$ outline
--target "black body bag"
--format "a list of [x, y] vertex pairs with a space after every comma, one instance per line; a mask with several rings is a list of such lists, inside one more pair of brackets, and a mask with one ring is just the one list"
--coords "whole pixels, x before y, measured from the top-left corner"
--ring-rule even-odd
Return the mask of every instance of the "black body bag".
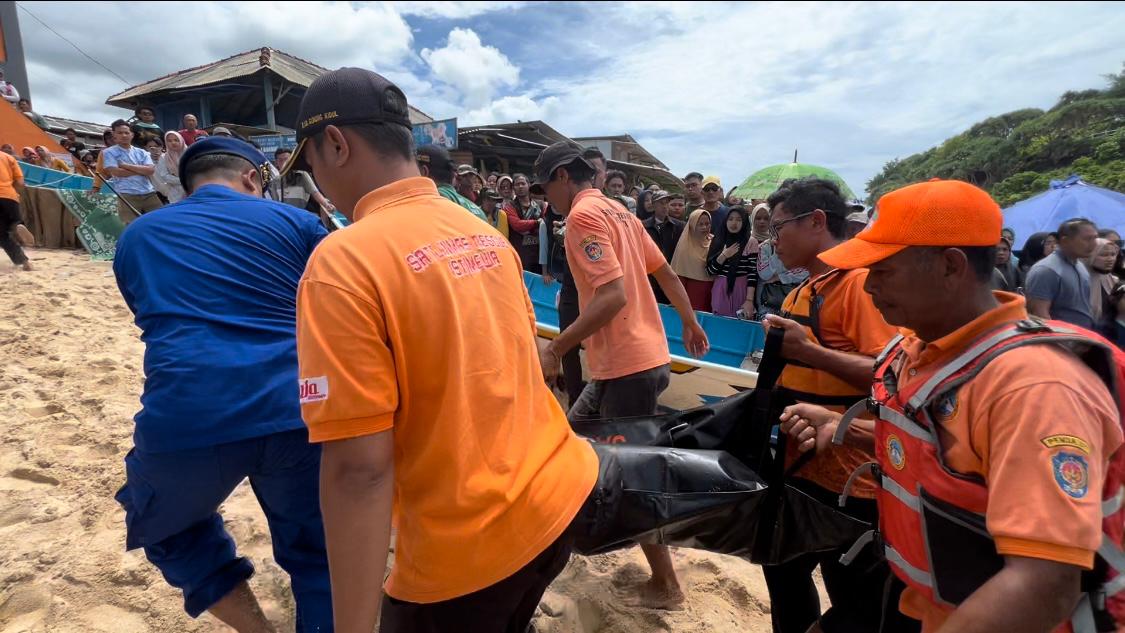
[[598, 483], [571, 526], [577, 552], [587, 555], [604, 552], [642, 542], [692, 548], [746, 557], [758, 564], [780, 564], [808, 552], [827, 551], [851, 544], [872, 527], [788, 483], [784, 467], [784, 435], [774, 445], [771, 435], [783, 405], [771, 403], [772, 388], [785, 365], [780, 354], [782, 330], [775, 328], [769, 331], [756, 389], [736, 394], [715, 404], [669, 414], [622, 419], [573, 423], [576, 432], [593, 440], [600, 462]]

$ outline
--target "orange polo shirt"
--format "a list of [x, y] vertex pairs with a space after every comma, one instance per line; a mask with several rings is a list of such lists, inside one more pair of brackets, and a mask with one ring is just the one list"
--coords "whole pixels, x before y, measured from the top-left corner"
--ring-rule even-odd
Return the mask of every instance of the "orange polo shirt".
[[[1090, 569], [1101, 539], [1102, 491], [1107, 462], [1123, 441], [1116, 403], [1100, 378], [1076, 357], [1052, 345], [1031, 345], [1006, 352], [989, 363], [978, 375], [934, 407], [944, 459], [955, 472], [983, 477], [988, 489], [987, 527], [1000, 554], [1050, 560]], [[901, 389], [911, 384], [915, 370], [951, 361], [984, 335], [1000, 326], [1028, 318], [1024, 298], [1014, 294], [995, 292], [1002, 305], [929, 345], [912, 335], [902, 343], [907, 357], [898, 375]], [[923, 622], [923, 633], [935, 632], [948, 617], [948, 612], [908, 589], [899, 601], [902, 612]], [[1059, 454], [1088, 471], [1086, 488], [1067, 487], [1059, 472]]]
[[357, 203], [354, 224], [327, 237], [315, 251], [299, 287], [297, 331], [303, 415], [313, 442], [335, 441], [383, 432], [394, 433], [395, 520], [398, 528], [395, 563], [385, 589], [390, 596], [410, 602], [431, 603], [458, 597], [495, 584], [523, 567], [562, 535], [590, 492], [598, 475], [598, 459], [588, 443], [574, 435], [560, 406], [544, 382], [538, 358], [533, 308], [525, 290], [519, 256], [497, 231], [440, 196], [431, 179], [419, 177], [401, 180], [369, 193]]
[[623, 377], [670, 363], [669, 348], [655, 298], [647, 276], [668, 263], [638, 218], [594, 188], [578, 192], [568, 216], [565, 244], [568, 263], [578, 291], [580, 308], [585, 310], [597, 288], [618, 279], [623, 279], [626, 304], [609, 323], [586, 340], [587, 364], [594, 380], [607, 380]]
[[17, 160], [5, 152], [0, 152], [0, 198], [20, 201], [20, 195], [16, 188], [16, 185], [23, 185], [24, 179], [21, 169]]

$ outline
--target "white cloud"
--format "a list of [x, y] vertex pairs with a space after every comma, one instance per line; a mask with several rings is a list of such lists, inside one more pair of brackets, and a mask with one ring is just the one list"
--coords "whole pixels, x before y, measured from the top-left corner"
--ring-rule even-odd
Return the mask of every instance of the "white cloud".
[[[413, 34], [404, 19], [392, 8], [381, 3], [359, 6], [334, 2], [281, 3], [264, 12], [254, 3], [117, 3], [31, 3], [31, 10], [61, 34], [76, 43], [133, 84], [267, 45], [330, 68], [351, 65], [382, 70], [399, 68], [413, 60]], [[21, 30], [36, 109], [48, 114], [101, 121], [107, 117], [126, 115], [127, 111], [102, 105], [105, 99], [128, 86], [88, 60], [21, 11]], [[110, 39], [90, 38], [91, 28], [97, 30], [108, 24], [130, 24], [130, 29]], [[200, 26], [180, 35], [168, 26], [189, 22]], [[328, 34], [309, 38], [309, 33]]]
[[[1102, 86], [1101, 74], [1118, 71], [1125, 56], [1125, 14], [1114, 3], [596, 3], [406, 2], [384, 3], [280, 3], [263, 12], [255, 4], [205, 3], [40, 3], [27, 6], [116, 71], [135, 83], [267, 44], [329, 67], [352, 65], [376, 69], [402, 86], [412, 104], [437, 118], [458, 117], [463, 125], [539, 119], [571, 136], [630, 133], [679, 174], [694, 170], [719, 174], [730, 185], [764, 165], [788, 161], [797, 146], [802, 160], [837, 169], [857, 192], [888, 160], [926, 149], [986, 117], [1025, 107], [1049, 107], [1062, 92]], [[20, 12], [37, 109], [46, 113], [98, 120], [125, 113], [100, 103], [125, 86]], [[89, 31], [110, 24], [130, 24], [129, 35], [91, 41]], [[168, 26], [188, 21], [201, 26], [187, 35], [171, 37]], [[429, 43], [444, 36], [446, 41], [415, 54], [415, 37]], [[475, 19], [445, 33], [447, 22]]]
[[528, 3], [524, 2], [476, 1], [446, 1], [442, 2], [426, 1], [399, 1], [385, 3], [392, 5], [400, 14], [408, 16], [417, 16], [427, 18], [463, 19], [498, 11], [504, 11], [516, 9]]
[[435, 50], [425, 49], [420, 54], [436, 77], [458, 89], [464, 97], [465, 105], [470, 108], [480, 107], [488, 103], [495, 93], [503, 87], [515, 87], [519, 82], [519, 68], [495, 47], [483, 45], [478, 35], [473, 30], [456, 28], [449, 33], [447, 46]]
[[[551, 78], [529, 88], [535, 93], [558, 96], [557, 117], [549, 123], [569, 136], [629, 132], [679, 174], [694, 170], [720, 174], [729, 186], [761, 167], [790, 160], [794, 147], [801, 147], [801, 159], [839, 170], [857, 192], [890, 159], [923, 150], [983, 118], [1019, 108], [1049, 106], [1065, 90], [1101, 86], [1100, 74], [1118, 69], [1125, 56], [1125, 14], [1106, 5], [1038, 4], [1030, 5], [939, 3], [884, 4], [862, 3], [739, 3], [707, 7], [694, 19], [680, 7], [661, 5], [612, 5], [585, 29], [572, 29], [572, 49], [542, 53], [547, 57], [564, 58], [610, 49], [612, 57], [580, 75]], [[638, 16], [648, 21], [635, 28]]]
[[548, 121], [554, 118], [557, 113], [560, 100], [556, 97], [548, 97], [537, 102], [527, 95], [502, 97], [482, 107], [472, 110], [462, 115], [458, 122], [461, 127], [510, 122], [540, 120]]

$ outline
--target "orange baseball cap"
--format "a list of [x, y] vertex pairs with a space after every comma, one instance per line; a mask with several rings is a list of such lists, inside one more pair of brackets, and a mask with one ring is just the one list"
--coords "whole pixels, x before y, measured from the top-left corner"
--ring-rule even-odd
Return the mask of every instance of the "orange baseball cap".
[[986, 191], [962, 181], [934, 179], [930, 181], [911, 185], [884, 195], [879, 201], [868, 227], [849, 240], [820, 254], [819, 258], [833, 268], [848, 269], [867, 267], [912, 246], [994, 246], [999, 242], [1003, 219], [1001, 209]]

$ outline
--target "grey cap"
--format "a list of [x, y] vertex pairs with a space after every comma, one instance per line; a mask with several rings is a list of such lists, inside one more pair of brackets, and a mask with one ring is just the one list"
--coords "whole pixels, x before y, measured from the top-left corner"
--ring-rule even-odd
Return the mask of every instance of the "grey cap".
[[216, 136], [218, 135], [225, 134], [233, 137], [232, 131], [225, 127], [220, 126], [213, 128], [211, 134]]
[[652, 201], [658, 201], [669, 198], [672, 194], [665, 190], [658, 190], [653, 194]]
[[565, 141], [560, 141], [542, 150], [535, 162], [533, 168], [533, 180], [530, 188], [530, 192], [537, 195], [545, 195], [543, 185], [549, 182], [554, 171], [560, 167], [571, 164], [576, 161], [580, 161], [592, 170], [595, 169], [582, 155], [585, 150], [581, 147]]
[[853, 212], [846, 217], [846, 221], [851, 222], [867, 225], [869, 219], [867, 213], [864, 211], [857, 212]]

